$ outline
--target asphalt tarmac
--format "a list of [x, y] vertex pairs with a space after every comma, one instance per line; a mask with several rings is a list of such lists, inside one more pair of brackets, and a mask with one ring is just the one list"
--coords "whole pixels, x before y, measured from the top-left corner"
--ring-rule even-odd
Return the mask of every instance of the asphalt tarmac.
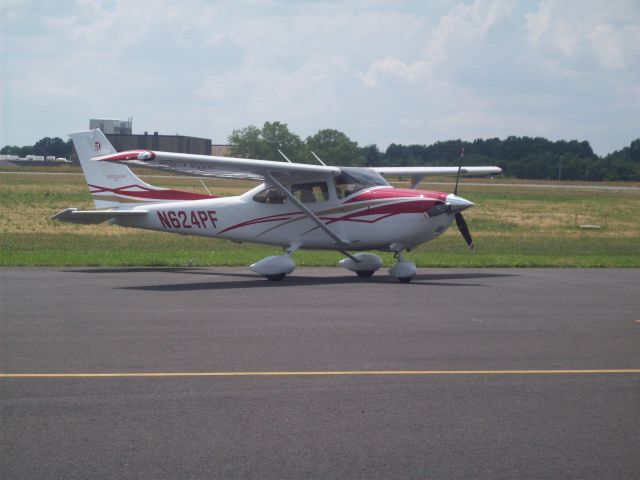
[[364, 281], [341, 269], [298, 269], [281, 284], [262, 280], [244, 268], [178, 269], [6, 269], [0, 270], [0, 479], [98, 478], [201, 479], [222, 478], [297, 479], [315, 478], [544, 479], [638, 479], [640, 466], [640, 269], [423, 269], [411, 284], [402, 284], [382, 273]]

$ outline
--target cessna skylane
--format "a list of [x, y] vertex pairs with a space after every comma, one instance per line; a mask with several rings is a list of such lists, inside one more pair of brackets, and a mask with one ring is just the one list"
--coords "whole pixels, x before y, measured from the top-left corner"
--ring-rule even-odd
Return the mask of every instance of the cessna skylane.
[[[409, 282], [416, 274], [416, 264], [404, 258], [403, 254], [443, 234], [454, 220], [470, 248], [473, 242], [462, 213], [474, 204], [456, 194], [459, 175], [488, 175], [501, 173], [499, 167], [342, 167], [326, 165], [317, 157], [320, 165], [293, 163], [283, 154], [286, 162], [141, 150], [117, 152], [99, 129], [71, 134], [96, 210], [65, 209], [52, 218], [62, 221], [84, 224], [96, 224], [107, 221], [120, 226], [265, 244], [283, 247], [283, 255], [269, 256], [249, 266], [252, 270], [270, 280], [281, 280], [296, 268], [292, 255], [299, 249], [327, 249], [342, 252], [346, 257], [338, 264], [362, 277], [369, 277], [382, 267], [383, 261], [370, 250], [393, 252], [396, 261], [388, 273], [402, 282]], [[141, 166], [161, 171], [173, 171], [195, 176], [257, 180], [263, 182], [240, 196], [221, 197], [152, 186], [136, 176], [126, 165]], [[454, 194], [417, 189], [422, 179], [430, 175], [457, 175]], [[411, 177], [413, 188], [393, 188], [385, 177]]]

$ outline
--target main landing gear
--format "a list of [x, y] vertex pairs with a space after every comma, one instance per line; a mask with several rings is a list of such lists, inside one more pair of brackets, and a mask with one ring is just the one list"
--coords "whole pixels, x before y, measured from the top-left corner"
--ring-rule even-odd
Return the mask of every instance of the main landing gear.
[[[251, 270], [271, 281], [281, 281], [295, 269], [296, 265], [292, 258], [292, 254], [298, 247], [290, 247], [283, 255], [267, 257], [249, 266]], [[346, 269], [355, 272], [360, 278], [369, 278], [378, 270], [382, 267], [383, 263], [379, 256], [371, 253], [365, 253], [361, 252], [353, 255], [340, 261], [339, 265]], [[400, 252], [395, 252], [396, 263], [389, 270], [390, 275], [396, 278], [401, 282], [406, 283], [410, 282], [416, 274], [416, 267], [414, 263], [404, 259]]]
[[383, 263], [380, 257], [371, 253], [357, 253], [349, 257], [344, 259], [339, 262], [340, 266], [356, 273], [359, 277], [366, 278], [371, 277], [377, 270], [381, 268]]
[[295, 269], [296, 265], [291, 256], [293, 252], [297, 248], [289, 248], [283, 255], [267, 257], [251, 265], [250, 266], [251, 270], [260, 275], [262, 275], [271, 281], [280, 281], [284, 279], [286, 275], [290, 274]]

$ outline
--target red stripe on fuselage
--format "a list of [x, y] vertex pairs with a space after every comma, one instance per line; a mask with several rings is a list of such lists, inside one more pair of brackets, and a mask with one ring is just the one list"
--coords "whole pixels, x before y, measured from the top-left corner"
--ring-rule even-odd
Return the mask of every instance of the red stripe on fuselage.
[[266, 223], [276, 221], [282, 221], [285, 223], [291, 220], [291, 216], [296, 216], [304, 215], [304, 212], [289, 212], [291, 213], [286, 213], [274, 215], [263, 217], [261, 217], [230, 226], [220, 232], [220, 234], [239, 228], [243, 227], [257, 224], [262, 223]]
[[387, 188], [375, 188], [368, 190], [362, 192], [347, 201], [346, 203], [351, 203], [363, 201], [400, 198], [421, 198], [445, 202], [448, 193], [432, 191], [412, 189], [406, 189], [390, 187]]
[[368, 208], [351, 213], [338, 218], [327, 219], [328, 224], [340, 221], [364, 221], [359, 219], [359, 217], [382, 215], [382, 218], [378, 218], [366, 223], [373, 223], [389, 216], [401, 214], [414, 213], [423, 213], [440, 202], [434, 199], [422, 199], [418, 200], [412, 200], [401, 202], [387, 204], [375, 207]]
[[[200, 194], [184, 191], [168, 189], [152, 189], [138, 185], [131, 185], [115, 188], [102, 187], [93, 185], [87, 185], [93, 189], [90, 193], [94, 194], [99, 193], [108, 193], [146, 200], [186, 201], [217, 198], [218, 197], [208, 195]], [[140, 189], [138, 190], [130, 190], [132, 189]]]

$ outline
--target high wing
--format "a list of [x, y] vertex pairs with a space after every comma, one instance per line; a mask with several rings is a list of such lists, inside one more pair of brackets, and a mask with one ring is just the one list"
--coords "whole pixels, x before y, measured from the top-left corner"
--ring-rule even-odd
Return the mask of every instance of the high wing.
[[148, 210], [101, 210], [81, 211], [74, 208], [68, 208], [51, 217], [53, 219], [70, 223], [87, 224], [98, 224], [111, 219], [121, 217], [141, 216], [147, 214]]
[[454, 166], [432, 167], [423, 166], [419, 167], [372, 167], [372, 169], [381, 175], [387, 177], [411, 177], [411, 188], [416, 189], [425, 176], [436, 175], [485, 175], [498, 174], [502, 172], [501, 168], [493, 166]]
[[252, 159], [177, 153], [146, 150], [132, 150], [93, 158], [92, 161], [104, 161], [145, 167], [159, 170], [174, 171], [197, 176], [259, 180], [264, 180], [272, 176], [281, 180], [316, 178], [320, 176], [336, 176], [340, 174], [340, 168], [336, 167]]
[[403, 176], [420, 177], [432, 175], [457, 175], [460, 168], [460, 174], [469, 175], [483, 175], [498, 174], [502, 172], [501, 168], [493, 166], [453, 166], [433, 167], [422, 166], [418, 167], [371, 167], [371, 169], [384, 176]]

